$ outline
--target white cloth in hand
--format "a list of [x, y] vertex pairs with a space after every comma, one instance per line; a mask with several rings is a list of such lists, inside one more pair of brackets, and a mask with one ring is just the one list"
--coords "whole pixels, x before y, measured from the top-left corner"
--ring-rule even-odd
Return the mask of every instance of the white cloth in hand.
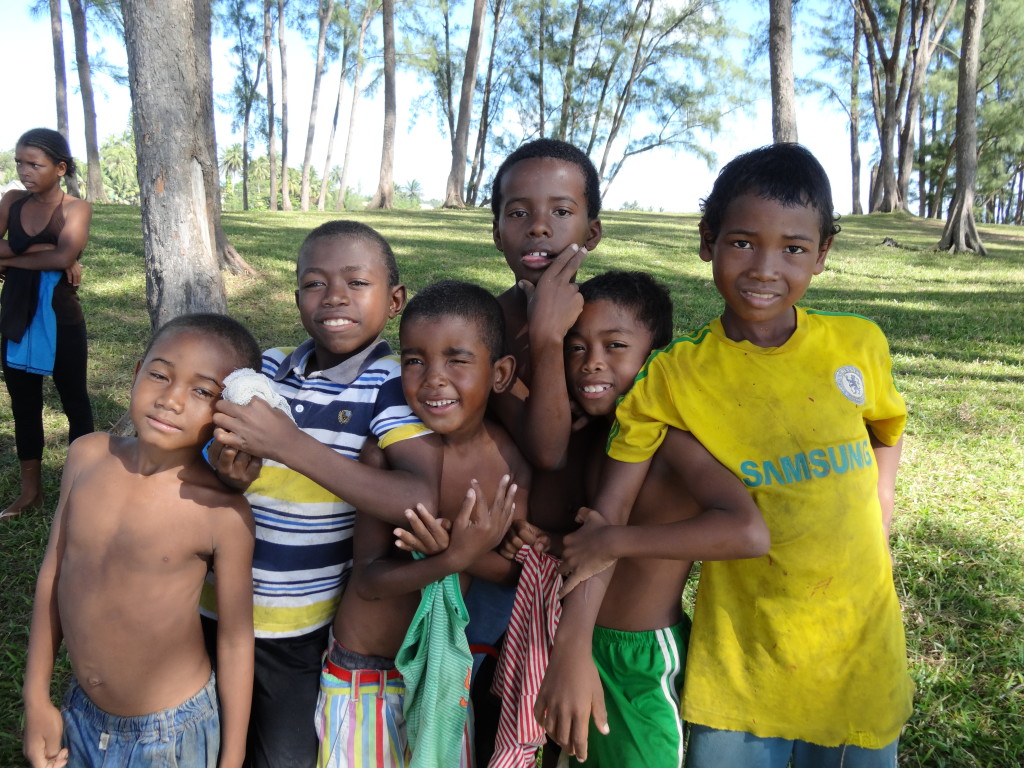
[[294, 421], [288, 402], [284, 397], [274, 391], [269, 379], [261, 373], [249, 368], [241, 368], [234, 371], [225, 378], [222, 395], [225, 400], [240, 405], [247, 405], [253, 397], [259, 397], [273, 407], [283, 411]]

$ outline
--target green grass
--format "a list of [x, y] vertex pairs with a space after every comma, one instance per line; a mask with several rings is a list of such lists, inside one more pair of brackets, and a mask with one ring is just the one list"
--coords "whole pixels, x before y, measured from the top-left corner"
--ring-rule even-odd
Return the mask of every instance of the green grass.
[[[917, 684], [915, 712], [903, 736], [900, 763], [905, 766], [1018, 766], [1024, 763], [1024, 474], [1021, 470], [1024, 427], [1024, 232], [1011, 227], [982, 227], [989, 258], [932, 252], [942, 224], [898, 214], [845, 218], [825, 272], [813, 282], [804, 304], [825, 310], [854, 312], [875, 318], [890, 338], [898, 382], [911, 408], [893, 532], [897, 587], [903, 604], [912, 674]], [[97, 206], [82, 292], [90, 333], [90, 384], [99, 428], [108, 428], [125, 411], [132, 369], [149, 334], [138, 209], [117, 206]], [[54, 392], [47, 386], [46, 509], [3, 524], [0, 554], [3, 673], [0, 677], [0, 766], [20, 765], [20, 687], [34, 582], [58, 490], [67, 430]], [[708, 266], [697, 258], [696, 217], [638, 213], [606, 213], [605, 238], [581, 271], [582, 278], [610, 268], [644, 269], [672, 287], [677, 331], [689, 330], [721, 311]], [[331, 214], [226, 213], [224, 225], [234, 245], [258, 271], [258, 277], [227, 277], [231, 312], [248, 324], [263, 346], [300, 341], [303, 335], [292, 300], [294, 255], [304, 234]], [[489, 212], [477, 210], [346, 214], [377, 227], [393, 243], [406, 284], [413, 291], [443, 276], [476, 281], [496, 293], [512, 283], [502, 257], [491, 244]], [[0, 391], [0, 504], [14, 496], [17, 475], [9, 399]], [[53, 691], [64, 688], [67, 664], [61, 667]], [[893, 237], [902, 247], [881, 247], [883, 237]]]

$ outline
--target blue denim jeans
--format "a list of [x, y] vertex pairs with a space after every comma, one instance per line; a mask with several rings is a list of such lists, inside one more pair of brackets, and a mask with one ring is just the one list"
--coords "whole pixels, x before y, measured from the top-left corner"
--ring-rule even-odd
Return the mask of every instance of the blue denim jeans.
[[161, 768], [216, 768], [220, 745], [219, 711], [214, 677], [212, 673], [209, 681], [198, 693], [176, 707], [147, 715], [128, 717], [111, 715], [97, 708], [74, 678], [65, 697], [62, 712], [64, 727], [64, 746], [70, 750], [68, 766], [88, 766], [92, 768], [126, 768], [157, 766]]
[[749, 733], [715, 729], [692, 723], [686, 754], [686, 768], [786, 768], [791, 765], [795, 768], [896, 768], [897, 740], [880, 749], [870, 749], [847, 745], [824, 747], [803, 741], [774, 738], [760, 738]]

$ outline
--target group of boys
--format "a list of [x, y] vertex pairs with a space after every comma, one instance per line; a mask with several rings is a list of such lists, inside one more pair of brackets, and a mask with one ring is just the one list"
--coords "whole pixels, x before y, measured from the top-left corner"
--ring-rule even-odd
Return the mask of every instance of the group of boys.
[[[32, 765], [383, 766], [534, 765], [538, 730], [566, 765], [727, 767], [894, 766], [899, 733], [910, 714], [912, 692], [887, 542], [905, 416], [884, 336], [870, 320], [795, 307], [823, 263], [837, 231], [828, 180], [814, 157], [798, 145], [774, 145], [742, 155], [724, 167], [703, 207], [699, 247], [726, 305], [721, 317], [673, 341], [668, 292], [644, 272], [607, 272], [577, 285], [575, 273], [602, 237], [598, 176], [586, 155], [564, 142], [540, 140], [520, 146], [499, 168], [493, 184], [494, 240], [517, 280], [500, 298], [475, 285], [443, 280], [407, 299], [390, 245], [373, 229], [351, 221], [327, 222], [308, 235], [298, 254], [296, 304], [309, 340], [262, 353], [262, 370], [289, 412], [257, 398], [245, 406], [218, 399], [232, 369], [258, 366], [258, 348], [246, 330], [225, 316], [178, 317], [157, 332], [137, 369], [130, 405], [137, 438], [92, 434], [73, 443], [36, 592], [25, 684], [25, 753]], [[526, 648], [527, 659], [502, 656], [500, 676], [519, 664], [515, 687], [505, 687], [498, 742], [476, 747], [468, 713], [473, 666], [465, 626], [478, 613], [464, 593], [471, 583], [499, 584], [512, 594], [516, 612], [526, 583], [543, 583], [538, 622], [558, 629], [544, 638], [520, 614], [494, 610], [508, 648]], [[53, 664], [63, 639], [75, 675], [62, 711], [49, 698]], [[692, 628], [680, 600], [693, 560], [703, 562]], [[401, 314], [398, 356], [381, 337], [387, 321]]]

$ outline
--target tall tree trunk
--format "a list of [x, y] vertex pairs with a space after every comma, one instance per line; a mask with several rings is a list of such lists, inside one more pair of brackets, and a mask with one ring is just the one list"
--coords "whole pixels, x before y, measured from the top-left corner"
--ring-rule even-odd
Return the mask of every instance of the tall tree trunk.
[[571, 98], [575, 87], [575, 63], [577, 51], [579, 46], [582, 23], [585, 6], [584, 0], [577, 0], [574, 22], [571, 35], [563, 87], [563, 96], [558, 127], [555, 138], [566, 141], [570, 123]]
[[490, 118], [490, 104], [493, 81], [494, 64], [500, 28], [504, 16], [505, 0], [495, 0], [493, 8], [494, 15], [491, 42], [488, 58], [488, 62], [483, 91], [480, 120], [468, 188], [467, 201], [468, 205], [476, 205], [478, 197], [478, 191], [485, 164], [485, 155], [486, 141], [489, 134]]
[[546, 113], [544, 80], [545, 72], [545, 43], [544, 39], [546, 23], [546, 10], [547, 4], [544, 0], [539, 3], [540, 8], [538, 29], [537, 33], [538, 39], [538, 105], [539, 135], [542, 139], [545, 135], [545, 121]]
[[378, 187], [367, 208], [391, 209], [393, 205], [394, 186], [393, 179], [394, 146], [397, 111], [396, 96], [396, 56], [394, 26], [394, 0], [382, 0], [383, 24], [384, 88], [384, 101], [385, 115], [383, 131], [382, 154]]
[[896, 169], [895, 141], [899, 118], [899, 106], [904, 95], [900, 93], [899, 62], [902, 55], [904, 27], [910, 0], [900, 0], [897, 16], [893, 24], [894, 32], [889, 53], [885, 52], [885, 41], [877, 16], [870, 0], [855, 0], [855, 11], [860, 13], [866, 38], [872, 85], [873, 100], [879, 137], [880, 156], [877, 175], [872, 184], [870, 212], [888, 212], [902, 209], [903, 201], [899, 199]]
[[123, 0], [125, 33], [133, 107], [147, 279], [147, 303], [153, 329], [180, 314], [196, 311], [225, 312], [226, 304], [224, 288], [211, 241], [204, 168], [212, 165], [202, 103], [207, 97], [197, 45], [209, 46], [209, 39], [196, 41], [196, 28], [210, 23], [196, 18], [209, 8], [189, 0], [164, 0], [155, 4], [142, 0]]
[[107, 199], [103, 185], [97, 133], [95, 104], [91, 80], [91, 74], [87, 46], [87, 29], [85, 11], [81, 0], [69, 0], [74, 32], [78, 75], [83, 104], [87, 158], [87, 196], [93, 203], [106, 203]]
[[957, 138], [955, 188], [943, 234], [935, 249], [956, 253], [971, 250], [982, 256], [988, 255], [976, 228], [973, 209], [974, 201], [974, 190], [977, 174], [977, 84], [980, 46], [985, 6], [985, 0], [965, 0], [964, 19], [958, 79], [956, 124]]
[[[617, 98], [612, 111], [611, 123], [598, 169], [599, 177], [605, 179], [612, 146], [623, 125], [625, 114], [631, 98], [633, 86], [644, 67], [647, 44], [647, 31], [654, 12], [654, 3], [649, 0], [640, 0], [635, 7], [634, 14], [639, 17], [642, 6], [646, 9], [637, 35], [630, 72]], [[635, 20], [630, 20], [629, 30], [635, 29]], [[610, 177], [605, 184], [605, 190], [611, 182]]]
[[281, 113], [282, 117], [281, 132], [282, 149], [281, 154], [281, 182], [282, 210], [289, 211], [293, 208], [290, 197], [287, 159], [288, 155], [288, 115], [287, 82], [286, 48], [285, 43], [285, 21], [284, 12], [285, 0], [278, 0], [278, 43], [281, 65]]
[[251, 274], [256, 272], [241, 256], [229, 241], [222, 225], [221, 216], [222, 211], [220, 181], [217, 163], [217, 146], [214, 116], [214, 104], [211, 54], [210, 50], [211, 28], [211, 13], [210, 0], [191, 0], [195, 10], [193, 35], [196, 60], [196, 76], [199, 82], [200, 96], [197, 104], [205, 128], [206, 154], [197, 158], [202, 167], [210, 241], [213, 245], [215, 258], [220, 269], [226, 269], [235, 274]]
[[360, 94], [361, 79], [364, 63], [364, 53], [366, 33], [370, 22], [376, 14], [376, 7], [375, 3], [367, 1], [360, 23], [356, 54], [355, 69], [353, 75], [352, 93], [349, 114], [349, 120], [346, 139], [339, 194], [336, 210], [341, 211], [344, 207], [351, 153], [356, 122], [356, 117]]
[[[906, 106], [899, 136], [897, 181], [900, 199], [906, 204], [913, 167], [914, 157], [914, 132], [925, 82], [930, 62], [935, 49], [941, 39], [955, 6], [955, 0], [948, 0], [945, 10], [933, 33], [932, 28], [937, 10], [934, 0], [925, 0], [915, 5], [912, 17], [912, 27], [917, 38], [915, 47], [913, 37], [910, 44], [913, 51], [912, 72], [908, 89]], [[914, 14], [918, 15], [919, 19], [913, 20]]]
[[484, 5], [484, 0], [474, 0], [473, 11], [462, 82], [457, 123], [453, 144], [452, 163], [446, 186], [446, 198], [442, 207], [449, 208], [465, 208], [465, 203], [463, 197], [468, 149], [469, 127], [476, 81], [476, 75], [480, 54]]
[[769, 52], [772, 106], [772, 120], [773, 140], [777, 143], [798, 141], [795, 107], [795, 90], [793, 66], [792, 35], [792, 0], [770, 0], [769, 5], [770, 16], [769, 27]]
[[864, 214], [861, 199], [861, 159], [859, 149], [860, 123], [860, 88], [859, 84], [860, 66], [860, 46], [862, 31], [859, 17], [855, 12], [853, 16], [854, 26], [854, 33], [851, 60], [850, 123], [852, 202], [852, 213], [856, 215]]
[[925, 113], [923, 108], [918, 110], [918, 158], [917, 162], [918, 174], [918, 196], [919, 200], [918, 213], [919, 217], [923, 218], [926, 216], [928, 180], [925, 168], [927, 157], [925, 153], [926, 133], [926, 126]]
[[[54, 62], [55, 86], [55, 99], [57, 122], [57, 130], [70, 142], [67, 95], [67, 88], [66, 67], [64, 54], [62, 20], [60, 4], [60, 0], [49, 0], [52, 46]], [[77, 177], [65, 176], [68, 193], [75, 197], [81, 197]]]
[[278, 185], [276, 143], [276, 123], [273, 82], [272, 39], [273, 25], [271, 15], [271, 5], [274, 0], [263, 0], [263, 39], [264, 57], [266, 64], [266, 94], [268, 121], [268, 150], [269, 172], [269, 210], [274, 211], [278, 209]]
[[314, 75], [310, 111], [301, 177], [300, 196], [300, 210], [309, 211], [310, 195], [310, 171], [312, 160], [312, 151], [318, 107], [319, 95], [324, 66], [326, 39], [327, 32], [334, 9], [334, 0], [318, 0], [318, 16], [319, 24]]
[[343, 103], [347, 69], [348, 45], [348, 34], [346, 31], [342, 51], [338, 91], [326, 152], [324, 164], [324, 176], [318, 197], [317, 206], [318, 211], [324, 211], [328, 189], [327, 179], [331, 171], [331, 164], [338, 123]]

